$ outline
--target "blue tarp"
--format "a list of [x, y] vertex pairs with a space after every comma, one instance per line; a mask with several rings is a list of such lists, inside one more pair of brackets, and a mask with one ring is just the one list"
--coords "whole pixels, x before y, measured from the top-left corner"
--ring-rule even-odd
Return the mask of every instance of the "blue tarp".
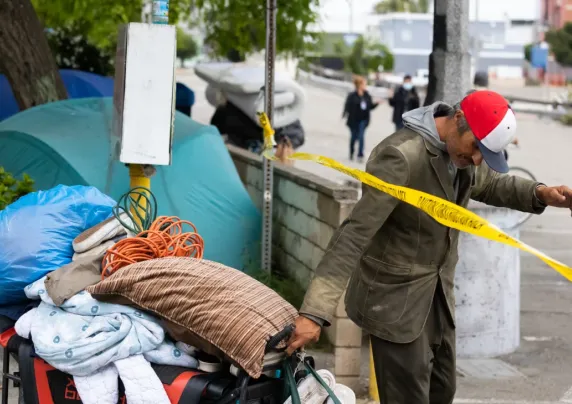
[[536, 68], [541, 68], [546, 70], [548, 59], [549, 50], [548, 46], [541, 46], [539, 43], [531, 48], [531, 65]]
[[[70, 99], [96, 97], [112, 97], [114, 88], [114, 79], [92, 73], [68, 69], [60, 69], [60, 73]], [[12, 116], [20, 111], [15, 99], [10, 85], [5, 76], [0, 75], [0, 121]], [[176, 83], [176, 102], [177, 106], [192, 106], [194, 103], [194, 92], [184, 84], [180, 83]]]
[[0, 305], [13, 304], [27, 301], [24, 291], [25, 287], [51, 272], [71, 262], [74, 253], [72, 242], [81, 233], [111, 217], [115, 201], [94, 187], [88, 187], [80, 185], [72, 186], [60, 185], [48, 190], [29, 193], [0, 211], [0, 275]]
[[[158, 200], [158, 215], [174, 215], [193, 222], [205, 241], [205, 258], [220, 262], [240, 270], [258, 261], [260, 244], [260, 214], [243, 185], [227, 149], [216, 127], [199, 124], [183, 114], [176, 112], [172, 162], [172, 166], [158, 166], [156, 175], [152, 179], [152, 190]], [[54, 102], [26, 110], [0, 122], [0, 165], [17, 177], [27, 172], [36, 182], [36, 190], [46, 190], [59, 184], [70, 185], [93, 185], [116, 200], [129, 189], [128, 169], [110, 156], [116, 142], [110, 132], [112, 120], [112, 98], [100, 98], [86, 98]]]

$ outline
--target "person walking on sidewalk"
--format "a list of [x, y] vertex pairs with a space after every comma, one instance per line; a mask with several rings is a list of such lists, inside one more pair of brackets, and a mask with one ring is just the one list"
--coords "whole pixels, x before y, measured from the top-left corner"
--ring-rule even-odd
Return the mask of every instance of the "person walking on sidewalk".
[[359, 162], [363, 162], [364, 150], [365, 130], [369, 124], [370, 118], [370, 111], [377, 107], [379, 103], [374, 101], [366, 89], [366, 80], [360, 76], [355, 76], [354, 81], [355, 91], [349, 93], [346, 99], [342, 118], [347, 118], [346, 123], [350, 130], [350, 137], [349, 158], [353, 161], [356, 141], [358, 144], [358, 152], [357, 157]]
[[[286, 351], [292, 353], [312, 341], [317, 341], [322, 327], [330, 325], [341, 296], [346, 289], [345, 308], [350, 319], [370, 334], [378, 388], [382, 404], [452, 404], [456, 390], [454, 274], [458, 258], [459, 231], [444, 226], [417, 208], [364, 184], [363, 195], [350, 214], [333, 236], [309, 286]], [[540, 214], [548, 206], [572, 208], [572, 189], [565, 186], [550, 187], [524, 178], [507, 175], [508, 167], [503, 151], [515, 136], [516, 126], [515, 116], [507, 101], [495, 92], [485, 90], [470, 93], [454, 106], [439, 102], [410, 111], [404, 115], [404, 128], [389, 136], [375, 147], [367, 163], [367, 172], [387, 182], [429, 193], [465, 207], [471, 199], [491, 205]]]
[[416, 90], [412, 82], [412, 77], [409, 75], [405, 75], [403, 83], [389, 100], [389, 104], [393, 109], [392, 119], [397, 131], [403, 127], [403, 122], [402, 115], [409, 111], [420, 107], [420, 99]]

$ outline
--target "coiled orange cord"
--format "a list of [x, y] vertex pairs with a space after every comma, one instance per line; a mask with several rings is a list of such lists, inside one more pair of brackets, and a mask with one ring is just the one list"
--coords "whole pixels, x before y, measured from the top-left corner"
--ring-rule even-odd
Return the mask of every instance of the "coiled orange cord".
[[[177, 217], [159, 216], [151, 225], [148, 230], [142, 232], [135, 237], [127, 238], [121, 240], [109, 249], [104, 256], [102, 264], [102, 280], [114, 273], [121, 268], [134, 263], [164, 257], [190, 257], [202, 259], [204, 250], [204, 242], [202, 238], [197, 232], [196, 228], [191, 222], [182, 220]], [[192, 232], [182, 232], [185, 224], [192, 228]]]

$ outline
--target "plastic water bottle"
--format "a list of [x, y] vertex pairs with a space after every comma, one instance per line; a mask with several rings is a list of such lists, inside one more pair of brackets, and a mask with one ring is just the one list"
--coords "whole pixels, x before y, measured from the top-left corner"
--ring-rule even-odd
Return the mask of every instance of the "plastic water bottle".
[[169, 11], [169, 0], [153, 0], [152, 7], [152, 24], [168, 24], [169, 18], [168, 19]]

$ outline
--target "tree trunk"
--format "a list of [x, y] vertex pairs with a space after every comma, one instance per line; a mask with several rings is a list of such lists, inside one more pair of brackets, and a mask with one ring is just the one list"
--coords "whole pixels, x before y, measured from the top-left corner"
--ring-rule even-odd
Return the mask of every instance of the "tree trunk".
[[41, 24], [30, 0], [0, 0], [0, 72], [6, 75], [20, 109], [23, 110], [38, 105], [67, 98], [67, 92], [65, 88]]

